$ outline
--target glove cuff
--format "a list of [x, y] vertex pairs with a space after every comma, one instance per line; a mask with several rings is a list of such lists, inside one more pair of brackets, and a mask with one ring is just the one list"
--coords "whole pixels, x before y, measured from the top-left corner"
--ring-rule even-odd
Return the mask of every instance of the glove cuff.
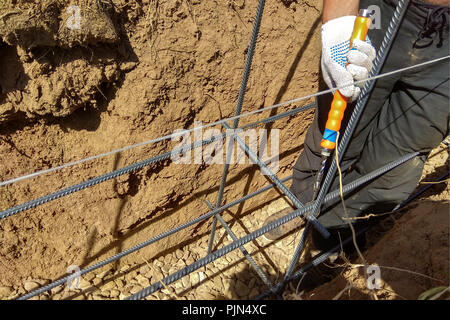
[[321, 29], [322, 33], [322, 42], [323, 46], [330, 47], [336, 45], [345, 41], [349, 40], [353, 31], [356, 16], [344, 16], [330, 20], [324, 24], [323, 24]]

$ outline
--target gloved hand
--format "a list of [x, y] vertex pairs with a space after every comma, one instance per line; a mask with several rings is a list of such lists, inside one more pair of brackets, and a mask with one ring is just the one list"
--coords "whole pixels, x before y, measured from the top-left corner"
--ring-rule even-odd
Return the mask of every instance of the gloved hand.
[[321, 66], [324, 79], [330, 89], [349, 84], [349, 86], [338, 90], [352, 102], [356, 100], [360, 94], [361, 88], [354, 85], [354, 81], [362, 80], [367, 78], [372, 67], [376, 54], [375, 48], [371, 44], [367, 37], [367, 42], [358, 40], [353, 41], [352, 51], [349, 49], [350, 41], [356, 16], [345, 16], [325, 22], [322, 27], [322, 53]]

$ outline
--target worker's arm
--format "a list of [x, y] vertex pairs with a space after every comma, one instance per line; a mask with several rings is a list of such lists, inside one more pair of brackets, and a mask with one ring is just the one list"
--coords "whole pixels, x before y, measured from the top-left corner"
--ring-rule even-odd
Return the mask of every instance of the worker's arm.
[[354, 85], [354, 81], [366, 79], [372, 67], [372, 63], [376, 56], [376, 52], [372, 45], [364, 41], [354, 40], [352, 46], [353, 50], [349, 50], [350, 42], [355, 20], [358, 13], [359, 5], [359, 0], [323, 0], [322, 29], [322, 58], [321, 62], [323, 78], [329, 87], [332, 88], [346, 86], [338, 90], [351, 101], [356, 100], [360, 93], [361, 89]]
[[324, 24], [330, 20], [344, 16], [356, 16], [358, 12], [359, 4], [359, 0], [323, 0], [323, 4], [322, 23]]

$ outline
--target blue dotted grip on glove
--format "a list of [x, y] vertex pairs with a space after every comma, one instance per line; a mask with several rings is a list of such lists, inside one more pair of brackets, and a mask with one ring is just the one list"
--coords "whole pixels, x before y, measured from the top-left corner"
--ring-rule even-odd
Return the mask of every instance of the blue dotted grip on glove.
[[[346, 41], [331, 47], [330, 49], [331, 53], [331, 58], [332, 60], [340, 65], [345, 68], [347, 64], [347, 55], [350, 50], [356, 50], [355, 48], [350, 49], [350, 40]], [[371, 45], [372, 45], [371, 41], [370, 41], [369, 37], [366, 37], [366, 42]]]
[[343, 67], [345, 67], [347, 63], [347, 55], [349, 51], [350, 44], [350, 40], [346, 41], [331, 47], [330, 49], [331, 53], [331, 59]]

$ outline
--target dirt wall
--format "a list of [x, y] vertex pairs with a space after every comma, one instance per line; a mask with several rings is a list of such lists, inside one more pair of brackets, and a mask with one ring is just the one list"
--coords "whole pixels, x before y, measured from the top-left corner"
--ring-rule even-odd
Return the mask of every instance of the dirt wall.
[[[45, 2], [24, 1], [0, 8], [0, 35], [3, 41], [0, 45], [0, 156], [0, 176], [2, 181], [171, 133], [175, 130], [192, 127], [195, 121], [210, 122], [233, 115], [257, 3], [243, 0], [202, 1], [198, 0], [134, 1], [116, 0], [111, 8], [98, 7], [92, 3], [51, 1]], [[208, 211], [204, 199], [215, 201], [223, 165], [179, 165], [165, 161], [0, 221], [0, 285], [10, 285], [27, 279], [54, 279], [65, 274], [69, 265], [87, 266], [150, 238]], [[267, 1], [244, 104], [244, 112], [314, 92], [317, 88], [320, 42], [320, 1], [299, 1]], [[5, 209], [171, 149], [176, 142], [164, 142], [140, 148], [4, 187], [0, 191], [0, 208]], [[287, 176], [302, 146], [305, 131], [312, 119], [312, 111], [279, 121], [269, 127], [280, 129], [280, 177]], [[124, 258], [123, 263], [142, 262], [196, 240], [209, 229], [210, 220]], [[269, 183], [253, 165], [232, 165], [224, 201], [233, 200]], [[67, 29], [67, 5], [80, 5], [83, 18], [82, 28], [73, 33]], [[250, 201], [232, 212], [239, 216], [277, 196], [274, 190], [267, 196]], [[300, 106], [295, 104], [243, 120], [242, 124]]]

